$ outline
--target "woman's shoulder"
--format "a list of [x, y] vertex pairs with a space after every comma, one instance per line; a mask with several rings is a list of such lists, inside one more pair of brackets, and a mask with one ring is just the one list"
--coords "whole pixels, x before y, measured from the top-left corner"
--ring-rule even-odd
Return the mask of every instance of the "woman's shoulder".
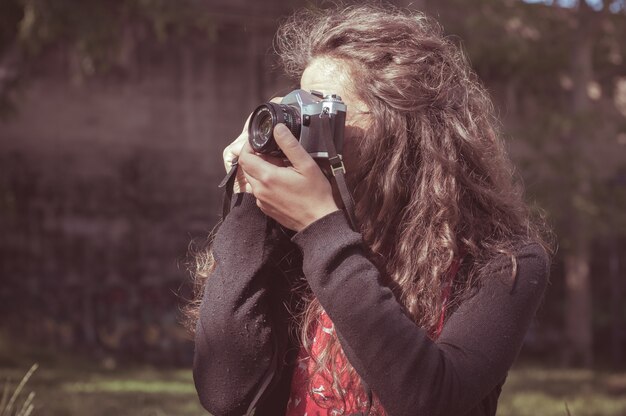
[[512, 252], [518, 264], [523, 266], [527, 269], [532, 269], [537, 272], [541, 272], [544, 274], [548, 274], [551, 264], [551, 257], [545, 247], [541, 244], [537, 242], [531, 242], [522, 245]]
[[517, 248], [512, 251], [515, 255], [519, 257], [539, 259], [545, 263], [549, 263], [550, 259], [548, 252], [544, 246], [538, 242], [535, 241], [525, 242], [526, 243], [519, 244]]
[[505, 284], [510, 290], [510, 295], [519, 292], [536, 292], [543, 293], [549, 281], [551, 258], [545, 247], [541, 244], [537, 242], [525, 242], [527, 243], [519, 244], [508, 253], [501, 253], [495, 257], [483, 269], [483, 282], [487, 282], [493, 280], [495, 284]]
[[484, 272], [492, 272], [495, 270], [502, 270], [507, 268], [510, 270], [518, 265], [534, 266], [535, 268], [548, 270], [551, 263], [551, 257], [545, 247], [537, 241], [524, 242], [511, 244], [511, 248], [505, 250], [501, 250], [497, 253], [481, 261], [483, 265], [481, 268]]

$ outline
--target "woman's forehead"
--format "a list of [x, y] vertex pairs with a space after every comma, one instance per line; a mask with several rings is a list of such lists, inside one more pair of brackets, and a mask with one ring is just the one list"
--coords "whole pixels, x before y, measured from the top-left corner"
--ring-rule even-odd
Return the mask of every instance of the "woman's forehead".
[[301, 76], [300, 87], [305, 90], [316, 90], [326, 94], [337, 94], [343, 97], [348, 92], [350, 80], [348, 70], [345, 64], [337, 60], [325, 57], [320, 57], [313, 60], [306, 68]]
[[344, 61], [327, 57], [319, 57], [312, 60], [303, 72], [300, 82], [300, 88], [308, 91], [315, 90], [325, 94], [336, 94], [342, 97], [348, 108], [348, 112], [368, 112], [367, 107], [355, 94], [349, 69], [348, 64]]

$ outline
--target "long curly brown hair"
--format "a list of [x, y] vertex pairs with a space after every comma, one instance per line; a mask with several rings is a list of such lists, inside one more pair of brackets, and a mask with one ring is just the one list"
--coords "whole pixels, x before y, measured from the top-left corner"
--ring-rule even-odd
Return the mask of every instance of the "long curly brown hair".
[[[371, 123], [359, 143], [359, 166], [352, 179], [358, 222], [371, 259], [376, 264], [397, 298], [417, 325], [432, 332], [440, 319], [444, 278], [453, 261], [462, 257], [462, 267], [455, 279], [455, 292], [448, 309], [461, 302], [489, 275], [480, 273], [494, 258], [505, 253], [512, 261], [512, 280], [517, 275], [516, 248], [536, 241], [551, 253], [542, 223], [532, 219], [504, 147], [491, 99], [471, 68], [461, 49], [444, 35], [441, 27], [421, 13], [387, 6], [357, 5], [299, 11], [282, 24], [277, 33], [275, 46], [286, 73], [297, 80], [313, 59], [323, 57], [339, 60], [347, 65], [352, 79], [351, 92], [369, 107]], [[332, 339], [315, 359], [317, 372], [330, 376], [338, 395], [343, 396], [340, 380], [343, 372], [357, 377], [349, 363], [339, 369], [333, 357], [343, 352], [335, 333]], [[324, 310], [311, 293], [304, 296], [306, 307], [295, 323], [299, 325], [300, 341], [310, 353], [312, 329]], [[212, 263], [208, 250], [200, 257], [196, 274], [200, 282], [210, 274]]]

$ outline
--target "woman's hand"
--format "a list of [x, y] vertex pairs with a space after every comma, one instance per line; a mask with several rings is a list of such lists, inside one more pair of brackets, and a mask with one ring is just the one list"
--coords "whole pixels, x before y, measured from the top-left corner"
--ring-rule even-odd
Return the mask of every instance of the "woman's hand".
[[[248, 142], [248, 127], [251, 114], [245, 122], [244, 127], [240, 135], [230, 144], [223, 150], [223, 159], [226, 172], [228, 173], [231, 169], [233, 160], [239, 157], [244, 144]], [[242, 169], [238, 169], [236, 177], [233, 186], [233, 192], [236, 193], [245, 192], [252, 193], [252, 189], [247, 182], [243, 174]]]
[[239, 157], [239, 163], [247, 183], [251, 188], [252, 192], [257, 199], [257, 204], [262, 211], [287, 228], [300, 231], [318, 219], [339, 209], [333, 197], [331, 185], [316, 163], [291, 133], [287, 127], [279, 123], [274, 129], [274, 137], [276, 142], [293, 166], [283, 166], [280, 159], [263, 155], [256, 154], [247, 142], [243, 145]]

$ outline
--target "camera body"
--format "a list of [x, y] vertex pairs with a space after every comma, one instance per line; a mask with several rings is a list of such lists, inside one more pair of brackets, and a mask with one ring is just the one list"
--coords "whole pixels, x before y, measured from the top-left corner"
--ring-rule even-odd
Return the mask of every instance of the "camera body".
[[323, 95], [322, 93], [315, 91], [308, 92], [301, 89], [296, 89], [285, 96], [280, 103], [267, 102], [256, 108], [251, 117], [249, 125], [249, 140], [251, 147], [257, 152], [277, 156], [285, 157], [273, 138], [273, 128], [279, 123], [284, 123], [305, 149], [314, 158], [325, 159], [329, 157], [322, 131], [322, 120], [321, 116], [324, 112], [330, 116], [330, 132], [332, 140], [338, 153], [342, 153], [343, 146], [346, 114], [347, 107], [338, 95], [334, 94]]

